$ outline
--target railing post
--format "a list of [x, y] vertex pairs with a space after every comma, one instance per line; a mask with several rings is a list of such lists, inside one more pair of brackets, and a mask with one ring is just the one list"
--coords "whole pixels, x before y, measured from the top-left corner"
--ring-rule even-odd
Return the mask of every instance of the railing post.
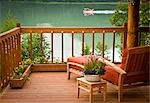
[[16, 23], [16, 27], [20, 27], [20, 23]]
[[123, 40], [123, 51], [126, 47], [127, 49], [127, 22], [126, 24], [125, 22], [124, 27]]
[[[18, 52], [17, 50], [18, 54], [18, 64], [21, 60], [21, 28], [20, 29], [19, 33], [17, 33], [17, 40]], [[16, 22], [16, 27], [21, 27], [21, 26], [22, 25], [18, 22], [17, 24]]]

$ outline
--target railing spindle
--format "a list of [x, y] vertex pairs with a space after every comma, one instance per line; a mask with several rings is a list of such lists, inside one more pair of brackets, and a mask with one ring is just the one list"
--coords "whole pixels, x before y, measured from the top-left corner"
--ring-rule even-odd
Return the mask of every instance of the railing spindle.
[[6, 79], [7, 83], [8, 83], [10, 76], [10, 63], [9, 50], [9, 46], [8, 37], [6, 40], [6, 60], [7, 64], [6, 69], [6, 75], [7, 75]]
[[12, 48], [11, 37], [8, 38], [9, 44], [9, 48], [10, 46], [9, 50], [10, 56], [9, 54], [10, 67], [10, 76], [12, 76], [13, 68], [13, 66], [12, 61], [13, 63], [12, 54]]
[[51, 58], [53, 64], [53, 31], [51, 31]]
[[115, 31], [113, 31], [113, 51], [112, 62], [114, 62], [115, 50]]
[[16, 47], [17, 49], [16, 44], [16, 35], [13, 35], [14, 39], [13, 43], [14, 47], [14, 64], [16, 68], [17, 66], [17, 59], [16, 61], [17, 56]]
[[84, 31], [82, 31], [82, 57], [84, 54]]
[[14, 36], [11, 36], [11, 41], [12, 47], [11, 45], [12, 51], [12, 64], [13, 70], [15, 68], [15, 64], [14, 59], [15, 61], [14, 53], [15, 55], [14, 50]]
[[31, 61], [32, 59], [32, 32], [30, 32], [30, 41], [29, 46], [30, 56]]
[[1, 44], [2, 46], [1, 45], [2, 49], [2, 53], [1, 51], [2, 56], [1, 54], [1, 58], [2, 64], [1, 62], [2, 67], [1, 74], [1, 82], [2, 80], [1, 85], [2, 90], [5, 86], [4, 87], [5, 81], [4, 83], [5, 79], [5, 44], [3, 40]]
[[94, 37], [95, 31], [93, 31], [92, 34], [92, 55], [94, 55]]
[[21, 61], [21, 34], [19, 33], [15, 34], [17, 35], [17, 51], [18, 57], [17, 55], [17, 60], [18, 66], [20, 61]]
[[43, 33], [41, 31], [40, 36], [40, 53], [42, 57], [44, 55], [43, 50]]
[[105, 31], [103, 31], [102, 34], [102, 56], [104, 59], [104, 55], [105, 45]]
[[7, 67], [6, 62], [7, 64], [7, 55], [6, 54], [7, 50], [6, 43], [6, 38], [4, 42], [3, 41], [4, 45], [4, 69], [5, 67], [4, 72], [4, 80], [3, 78], [4, 82], [4, 88], [6, 86], [7, 80], [7, 70], [6, 72]]
[[64, 31], [61, 31], [62, 41], [62, 62], [64, 62], [64, 36], [62, 35], [64, 35], [63, 32]]
[[72, 31], [72, 58], [74, 55], [74, 31]]

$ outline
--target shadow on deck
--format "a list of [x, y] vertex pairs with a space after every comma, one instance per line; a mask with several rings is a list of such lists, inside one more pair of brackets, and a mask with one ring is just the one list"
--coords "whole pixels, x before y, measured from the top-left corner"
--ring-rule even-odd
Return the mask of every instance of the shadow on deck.
[[[10, 89], [8, 86], [8, 88], [5, 92], [0, 98], [0, 103], [89, 103], [89, 97], [88, 93], [82, 90], [81, 89], [80, 98], [77, 98], [77, 92], [76, 75], [72, 76], [73, 77], [69, 80], [67, 80], [67, 76], [66, 72], [35, 72], [30, 75], [30, 80], [25, 84], [23, 89]], [[150, 88], [148, 85], [147, 87], [143, 87], [126, 90], [124, 91], [123, 102], [124, 103], [149, 103], [149, 99], [150, 95], [149, 92]], [[117, 91], [114, 89], [108, 84], [107, 98], [106, 99], [107, 103], [116, 103], [118, 102], [117, 97]], [[98, 94], [94, 96], [93, 103], [103, 103], [103, 98], [102, 94]]]

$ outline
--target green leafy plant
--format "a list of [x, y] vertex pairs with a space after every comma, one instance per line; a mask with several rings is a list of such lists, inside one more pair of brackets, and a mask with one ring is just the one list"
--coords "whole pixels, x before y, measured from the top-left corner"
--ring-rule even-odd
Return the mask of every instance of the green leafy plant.
[[21, 78], [28, 65], [33, 64], [33, 60], [32, 62], [30, 59], [26, 59], [24, 60], [21, 62], [20, 62], [19, 66], [14, 69], [14, 74], [15, 72], [14, 78]]
[[48, 63], [48, 59], [43, 56], [39, 56], [35, 59], [35, 63], [41, 63], [39, 64]]
[[[123, 2], [122, 0], [121, 0], [119, 4], [118, 3], [118, 7], [117, 7], [115, 12], [110, 19], [111, 24], [117, 26], [121, 26], [125, 23], [127, 22], [128, 18], [128, 4]], [[142, 26], [140, 25], [145, 26], [149, 26], [149, 3], [144, 3], [140, 2], [140, 6], [139, 10], [140, 8], [139, 15], [139, 25]]]
[[15, 27], [16, 27], [16, 21], [17, 21], [13, 14], [9, 11], [8, 12], [5, 17], [4, 21], [3, 21], [1, 26], [0, 27], [0, 31], [1, 33], [9, 30]]
[[54, 58], [54, 60], [56, 64], [61, 63], [60, 57], [56, 58]]
[[86, 43], [85, 42], [84, 51], [84, 55], [88, 55], [91, 54], [89, 45]]
[[105, 71], [104, 67], [105, 69], [105, 64], [98, 60], [99, 59], [91, 56], [88, 61], [88, 63], [84, 65], [84, 74], [87, 75], [104, 75]]
[[[117, 26], [121, 26], [125, 24], [126, 22], [127, 24], [128, 16], [128, 4], [124, 2], [122, 1], [124, 0], [121, 0], [120, 3], [119, 2], [117, 9], [116, 7], [116, 12], [114, 13], [110, 19], [111, 24]], [[142, 0], [140, 0], [140, 5], [139, 10], [140, 8], [139, 13], [139, 26], [149, 26], [149, 21], [150, 23], [149, 16], [149, 11], [150, 11], [149, 7], [149, 3], [143, 3]], [[150, 37], [146, 34], [142, 33], [140, 40], [142, 42], [140, 42], [141, 44], [139, 45], [146, 45], [145, 41], [146, 43], [146, 40]], [[121, 52], [122, 50], [122, 44], [116, 46], [119, 48], [120, 48]], [[122, 41], [122, 35], [118, 35], [120, 36], [121, 43]]]
[[[33, 55], [32, 53], [32, 58], [35, 62], [37, 58], [37, 57], [41, 56], [40, 47], [40, 34], [38, 33], [34, 33], [32, 36], [32, 51]], [[29, 58], [29, 47], [30, 39], [30, 35], [26, 34], [23, 34], [22, 37], [22, 59]], [[47, 37], [43, 36], [43, 41], [42, 39], [43, 43], [43, 47], [42, 48], [44, 53], [43, 56], [45, 56], [46, 55], [49, 59], [51, 52], [49, 46], [49, 44], [47, 40], [46, 42], [46, 38]]]
[[[102, 51], [103, 45], [102, 46], [101, 42], [97, 42], [96, 47], [96, 53], [97, 51], [96, 55], [102, 55]], [[104, 46], [104, 51], [107, 51], [107, 45]]]
[[[102, 46], [101, 42], [97, 42], [95, 50], [96, 50], [96, 55], [102, 55], [102, 50], [103, 44]], [[91, 54], [90, 47], [87, 43], [85, 43], [84, 50], [84, 55], [90, 55]], [[107, 51], [107, 45], [104, 46], [104, 51]]]

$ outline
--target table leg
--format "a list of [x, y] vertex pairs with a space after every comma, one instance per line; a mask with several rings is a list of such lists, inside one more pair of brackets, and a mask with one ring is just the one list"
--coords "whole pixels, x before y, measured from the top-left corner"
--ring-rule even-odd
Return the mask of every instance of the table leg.
[[90, 92], [89, 97], [89, 103], [92, 103], [92, 97], [93, 93], [92, 86], [90, 86], [90, 90], [89, 94]]
[[104, 101], [106, 101], [106, 97], [107, 89], [107, 85], [104, 85], [103, 95], [104, 97]]
[[79, 99], [80, 90], [79, 86], [78, 89], [78, 97]]
[[80, 86], [79, 81], [77, 81], [77, 85], [78, 91], [77, 89], [78, 94], [77, 97], [79, 98], [80, 91], [79, 84]]

